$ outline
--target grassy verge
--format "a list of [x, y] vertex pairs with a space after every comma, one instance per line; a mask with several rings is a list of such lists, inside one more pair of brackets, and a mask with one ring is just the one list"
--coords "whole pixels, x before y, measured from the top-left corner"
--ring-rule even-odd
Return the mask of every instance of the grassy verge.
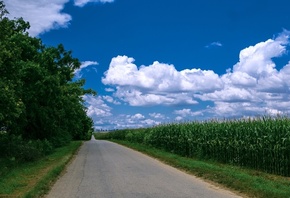
[[233, 190], [246, 197], [269, 198], [290, 198], [290, 178], [282, 177], [261, 172], [241, 168], [212, 162], [201, 161], [190, 158], [183, 157], [157, 149], [148, 147], [147, 145], [138, 144], [125, 141], [119, 141], [113, 140], [115, 142], [134, 149], [158, 159], [172, 166], [185, 171], [189, 173], [223, 186], [229, 189]]
[[64, 147], [58, 148], [53, 154], [49, 155], [42, 159], [35, 162], [22, 164], [16, 167], [12, 168], [7, 168], [7, 174], [1, 175], [0, 182], [0, 197], [39, 197], [45, 194], [49, 189], [51, 185], [57, 178], [57, 177], [65, 167], [65, 166], [70, 160], [81, 145], [83, 141], [73, 141], [68, 145]]

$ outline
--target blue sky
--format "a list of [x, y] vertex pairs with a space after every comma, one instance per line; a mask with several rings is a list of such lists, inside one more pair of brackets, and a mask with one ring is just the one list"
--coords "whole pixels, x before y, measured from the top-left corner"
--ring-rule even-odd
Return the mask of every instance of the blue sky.
[[67, 50], [72, 50], [73, 56], [79, 59], [82, 63], [81, 69], [75, 71], [75, 78], [86, 78], [86, 88], [92, 88], [98, 92], [97, 96], [84, 96], [88, 109], [87, 114], [93, 118], [96, 129], [113, 129], [143, 127], [164, 123], [211, 119], [216, 118], [235, 118], [265, 115], [290, 114], [290, 58], [289, 54], [290, 34], [290, 0], [205, 0], [201, 1], [185, 0], [48, 0], [4, 0], [11, 17], [22, 17], [31, 23], [30, 35], [41, 38], [45, 45], [52, 46], [62, 43]]

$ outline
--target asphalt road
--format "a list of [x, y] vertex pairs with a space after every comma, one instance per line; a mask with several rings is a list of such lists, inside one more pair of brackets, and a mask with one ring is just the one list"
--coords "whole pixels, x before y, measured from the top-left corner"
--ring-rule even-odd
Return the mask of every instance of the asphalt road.
[[106, 141], [101, 141], [93, 139], [85, 143], [81, 148], [76, 157], [68, 167], [65, 174], [55, 183], [47, 197], [50, 198], [71, 198], [75, 197], [86, 198], [177, 198], [227, 198], [240, 197], [230, 192], [218, 188], [195, 177], [187, 174], [140, 153], [114, 143]]

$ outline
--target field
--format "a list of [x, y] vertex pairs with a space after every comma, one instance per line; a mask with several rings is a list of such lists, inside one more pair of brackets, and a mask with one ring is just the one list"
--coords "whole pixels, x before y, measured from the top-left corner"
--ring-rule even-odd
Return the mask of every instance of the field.
[[283, 176], [290, 177], [290, 119], [286, 117], [260, 117], [262, 118], [231, 120], [213, 120], [202, 122], [176, 123], [172, 124], [160, 125], [151, 128], [141, 129], [131, 129], [121, 130], [105, 134], [98, 138], [109, 139], [124, 140], [132, 142], [144, 144], [176, 154], [187, 157], [193, 157], [197, 159], [211, 160], [218, 162], [252, 169]]

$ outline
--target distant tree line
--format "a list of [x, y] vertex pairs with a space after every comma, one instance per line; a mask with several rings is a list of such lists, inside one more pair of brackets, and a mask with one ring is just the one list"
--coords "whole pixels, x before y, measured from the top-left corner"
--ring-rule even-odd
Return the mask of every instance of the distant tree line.
[[66, 51], [62, 45], [55, 47], [46, 47], [39, 38], [30, 37], [27, 31], [30, 27], [28, 22], [26, 22], [21, 18], [11, 20], [7, 16], [8, 12], [5, 7], [3, 1], [0, 1], [0, 158], [8, 158], [14, 160], [32, 160], [36, 157], [51, 152], [54, 148], [65, 144], [72, 140], [88, 139], [91, 136], [93, 123], [92, 119], [87, 116], [82, 96], [86, 94], [95, 94], [94, 90], [87, 90], [83, 88], [85, 82], [84, 79], [73, 81], [74, 71], [80, 67], [80, 63], [78, 59], [72, 57], [71, 51]]

